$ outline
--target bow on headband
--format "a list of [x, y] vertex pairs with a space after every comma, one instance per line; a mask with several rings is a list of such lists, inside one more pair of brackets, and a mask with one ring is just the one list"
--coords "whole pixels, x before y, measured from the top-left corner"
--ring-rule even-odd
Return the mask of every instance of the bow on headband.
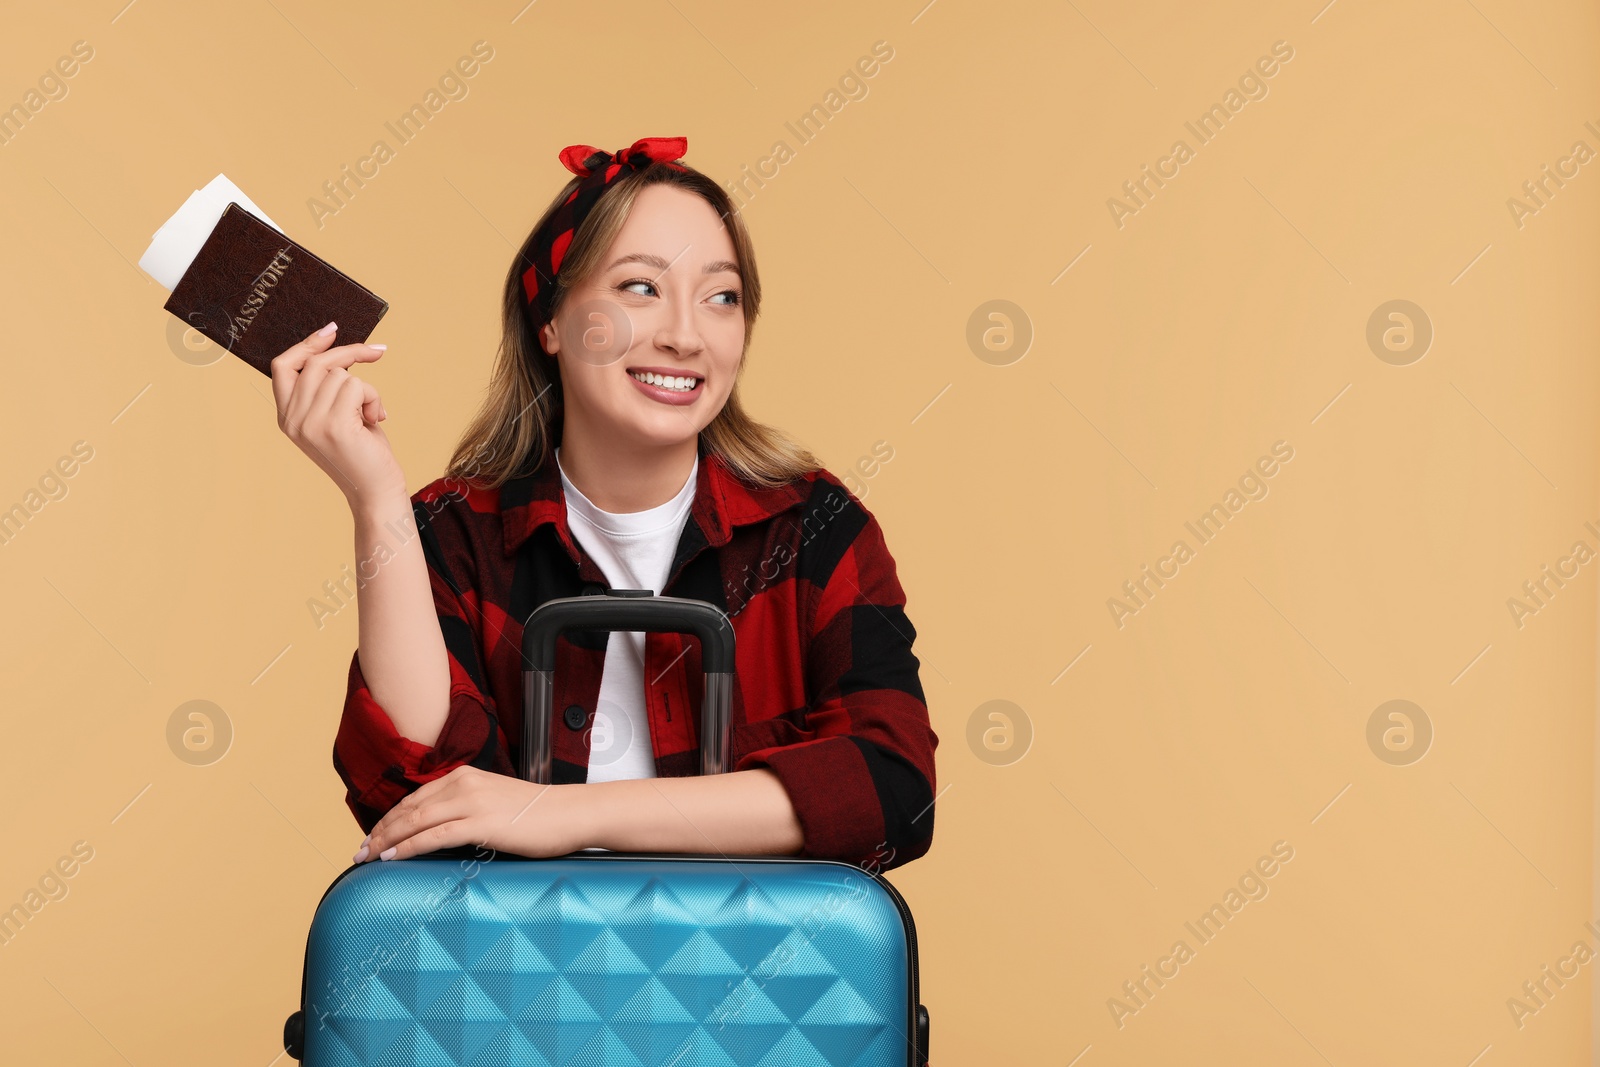
[[681, 158], [686, 151], [688, 140], [684, 137], [668, 138], [641, 138], [628, 148], [614, 153], [607, 153], [588, 145], [571, 145], [561, 151], [560, 160], [566, 168], [575, 174], [586, 177], [603, 162], [616, 169], [625, 161], [635, 167], [643, 167], [651, 161], [673, 162]]
[[682, 171], [676, 163], [686, 152], [687, 137], [641, 138], [627, 148], [611, 153], [586, 145], [571, 145], [562, 150], [559, 157], [564, 166], [583, 180], [534, 236], [530, 248], [532, 263], [521, 276], [536, 336], [543, 325], [549, 322], [557, 275], [574, 234], [610, 183], [625, 170], [633, 173], [659, 161]]

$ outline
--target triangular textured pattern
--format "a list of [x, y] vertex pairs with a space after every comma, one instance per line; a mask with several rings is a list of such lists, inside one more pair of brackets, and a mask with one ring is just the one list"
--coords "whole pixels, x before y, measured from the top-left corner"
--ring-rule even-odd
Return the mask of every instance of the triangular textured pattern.
[[759, 982], [763, 991], [791, 1021], [800, 1019], [822, 996], [840, 980], [840, 972], [817, 952], [811, 940], [795, 929], [769, 956], [763, 965], [752, 969], [750, 982]]
[[512, 1027], [503, 1029], [487, 1044], [481, 1049], [475, 1058], [463, 1061], [463, 1067], [556, 1067], [542, 1053], [529, 1042], [519, 1029]]
[[724, 1002], [730, 990], [745, 978], [745, 970], [703, 929], [698, 929], [656, 973], [658, 979], [696, 1019], [705, 1020]]
[[756, 1062], [756, 1067], [789, 1067], [793, 1064], [807, 1064], [823, 1062], [829, 1062], [817, 1048], [809, 1042], [798, 1029], [790, 1029], [768, 1052], [764, 1058]]
[[313, 920], [307, 952], [305, 1065], [320, 1067], [903, 1067], [910, 1063], [909, 946], [899, 912], [887, 890], [859, 869], [815, 861], [752, 862], [641, 857], [570, 856], [540, 861], [507, 856], [480, 863], [436, 855], [357, 866], [332, 887]]
[[411, 1008], [397, 998], [382, 982], [367, 980], [357, 987], [349, 998], [340, 1002], [338, 1008], [320, 1016], [307, 1016], [308, 1046], [325, 1032], [337, 1037], [338, 1044], [349, 1052], [351, 1059], [336, 1061], [360, 1064], [376, 1064], [385, 1049], [398, 1039], [405, 1026], [414, 1020]]
[[606, 929], [592, 941], [583, 953], [573, 959], [565, 971], [565, 977], [585, 998], [599, 1015], [608, 1019], [613, 1017], [651, 977], [651, 972], [612, 930]]
[[381, 1057], [373, 1061], [374, 1067], [448, 1067], [454, 1062], [446, 1050], [442, 1049], [420, 1025], [413, 1022], [406, 1027], [397, 1040], [386, 1049]]
[[618, 1035], [641, 1062], [657, 1063], [674, 1050], [680, 1048], [697, 1026], [697, 1021], [659, 980], [652, 976], [607, 1024]]
[[706, 928], [729, 952], [734, 958], [746, 961], [759, 961], [765, 959], [779, 943], [785, 940], [795, 925], [754, 882], [744, 878], [719, 906], [712, 923]]
[[500, 940], [479, 958], [472, 977], [506, 1017], [515, 1015], [554, 979], [556, 972], [554, 967], [520, 930], [513, 926], [505, 929]]
[[510, 920], [497, 902], [474, 881], [465, 885], [465, 891], [444, 902], [433, 915], [424, 917], [425, 927], [462, 969], [471, 968], [500, 938]]
[[605, 1021], [596, 1013], [588, 1002], [564, 977], [558, 976], [516, 1018], [517, 1027], [551, 1063], [565, 1064], [605, 1026]]
[[426, 927], [416, 926], [408, 938], [391, 952], [385, 951], [369, 957], [361, 973], [372, 973], [372, 980], [383, 985], [403, 1004], [420, 1004], [432, 1000], [453, 984], [461, 972], [460, 962], [436, 939], [435, 932]]
[[468, 973], [462, 973], [457, 982], [441, 996], [417, 1012], [419, 1022], [439, 1046], [449, 1055], [451, 1063], [458, 1064], [472, 1059], [499, 1033], [506, 1029], [509, 1019], [482, 990]]
[[854, 1063], [865, 1048], [888, 1027], [888, 1022], [880, 1012], [864, 999], [850, 982], [841, 979], [799, 1021], [809, 1040], [824, 1052], [828, 1063]]
[[569, 879], [564, 877], [555, 879], [528, 907], [519, 910], [520, 928], [558, 969], [564, 970], [604, 932], [607, 925], [605, 917], [591, 905], [578, 886]]
[[660, 969], [700, 927], [694, 916], [672, 891], [669, 885], [659, 878], [651, 878], [627, 904], [612, 918], [611, 927], [651, 969]]

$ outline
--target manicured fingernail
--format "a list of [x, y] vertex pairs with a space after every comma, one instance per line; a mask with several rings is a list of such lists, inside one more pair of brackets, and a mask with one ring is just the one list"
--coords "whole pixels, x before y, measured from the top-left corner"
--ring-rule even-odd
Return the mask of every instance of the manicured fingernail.
[[369, 853], [369, 848], [364, 842], [360, 849], [354, 855], [352, 859], [352, 863], [361, 863], [366, 859]]
[[392, 846], [379, 854], [379, 858], [386, 861], [394, 858], [397, 851], [397, 846]]
[[388, 346], [385, 344], [379, 343], [381, 344], [372, 344], [368, 347], [378, 351], [386, 351]]
[[319, 336], [325, 336], [333, 334], [337, 328], [336, 322], [331, 321], [317, 332]]
[[371, 837], [370, 833], [363, 838], [362, 845], [366, 845], [370, 843]]

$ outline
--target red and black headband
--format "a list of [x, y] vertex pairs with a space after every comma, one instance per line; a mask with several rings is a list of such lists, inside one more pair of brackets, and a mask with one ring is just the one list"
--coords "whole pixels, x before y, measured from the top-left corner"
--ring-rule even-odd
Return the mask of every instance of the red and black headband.
[[675, 163], [686, 153], [687, 137], [641, 138], [630, 147], [611, 153], [586, 145], [571, 145], [562, 150], [559, 158], [566, 168], [583, 179], [532, 238], [529, 251], [532, 262], [523, 274], [522, 278], [536, 339], [544, 347], [538, 331], [550, 320], [556, 278], [574, 234], [612, 181], [626, 170], [630, 173], [644, 168], [655, 162], [661, 162], [680, 170], [685, 169]]

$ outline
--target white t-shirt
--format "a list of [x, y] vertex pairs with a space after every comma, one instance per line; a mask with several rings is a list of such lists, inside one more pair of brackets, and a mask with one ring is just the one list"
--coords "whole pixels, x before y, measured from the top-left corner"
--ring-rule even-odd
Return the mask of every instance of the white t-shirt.
[[[620, 514], [603, 511], [582, 494], [561, 470], [569, 527], [575, 537], [596, 562], [612, 588], [649, 589], [660, 595], [695, 494], [698, 468], [698, 455], [684, 486], [670, 501], [644, 511]], [[644, 632], [614, 632], [608, 640], [595, 719], [592, 724], [587, 782], [656, 777], [654, 756], [644, 698]], [[554, 450], [559, 470], [560, 448]]]

